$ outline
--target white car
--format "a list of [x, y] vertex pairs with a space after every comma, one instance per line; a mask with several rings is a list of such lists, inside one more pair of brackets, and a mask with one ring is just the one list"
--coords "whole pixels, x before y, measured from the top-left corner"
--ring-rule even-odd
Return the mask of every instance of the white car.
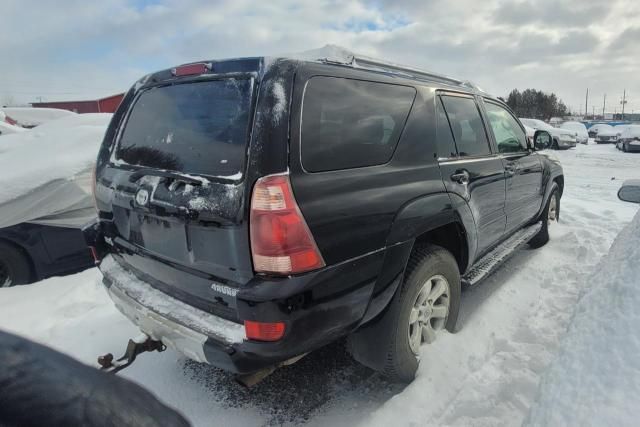
[[617, 141], [618, 137], [622, 130], [622, 128], [610, 126], [611, 125], [599, 125], [595, 139], [596, 144], [608, 143], [614, 143]]
[[588, 144], [589, 135], [587, 130], [584, 124], [580, 122], [574, 121], [568, 121], [559, 126], [563, 129], [566, 129], [575, 132], [576, 136], [577, 142], [583, 144]]
[[548, 124], [541, 120], [526, 118], [520, 118], [520, 121], [526, 126], [528, 126], [536, 130], [543, 130], [548, 132], [552, 139], [552, 143], [551, 148], [556, 149], [568, 149], [576, 146], [576, 136], [575, 131], [568, 130], [566, 129], [556, 128]]
[[611, 128], [611, 126], [607, 124], [603, 123], [599, 123], [593, 125], [588, 128], [588, 133], [590, 138], [595, 138], [597, 134], [600, 129], [607, 129]]

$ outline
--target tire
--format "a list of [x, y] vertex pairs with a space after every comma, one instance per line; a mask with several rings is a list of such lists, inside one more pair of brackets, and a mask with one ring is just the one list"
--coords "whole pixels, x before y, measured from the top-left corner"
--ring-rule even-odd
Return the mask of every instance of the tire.
[[[529, 241], [529, 246], [533, 248], [538, 248], [544, 246], [549, 240], [549, 227], [550, 223], [556, 222], [559, 220], [560, 210], [560, 194], [559, 187], [554, 183], [548, 200], [544, 210], [538, 220], [542, 220], [542, 227], [538, 233]], [[550, 210], [553, 200], [555, 200], [555, 209], [552, 213], [552, 219], [550, 216]]]
[[628, 151], [626, 146], [623, 142], [622, 146], [622, 150], [623, 152], [627, 152]]
[[25, 256], [17, 247], [0, 241], [0, 288], [29, 283], [31, 276], [31, 271], [28, 259]]
[[554, 139], [552, 144], [551, 148], [555, 150], [559, 150], [559, 148], [558, 141]]
[[[385, 375], [390, 382], [405, 383], [411, 382], [414, 378], [420, 362], [419, 347], [423, 340], [432, 341], [443, 328], [454, 332], [459, 310], [461, 286], [458, 264], [450, 252], [438, 246], [428, 244], [414, 248], [406, 269], [403, 281], [383, 315], [373, 325], [367, 325], [361, 333], [357, 332], [349, 338], [348, 348], [357, 361]], [[443, 309], [448, 303], [448, 312], [442, 318]], [[447, 288], [444, 292], [432, 299], [443, 287]], [[420, 319], [412, 322], [412, 315]], [[419, 304], [420, 299], [424, 300], [424, 305]], [[416, 338], [410, 344], [410, 337]], [[422, 332], [426, 328], [428, 332]]]

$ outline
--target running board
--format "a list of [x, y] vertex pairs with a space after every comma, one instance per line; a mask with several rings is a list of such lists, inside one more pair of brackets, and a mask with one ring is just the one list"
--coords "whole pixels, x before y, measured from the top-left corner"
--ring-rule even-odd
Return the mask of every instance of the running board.
[[471, 285], [476, 284], [493, 272], [516, 251], [526, 244], [532, 238], [539, 232], [542, 226], [542, 222], [537, 223], [522, 229], [517, 232], [500, 244], [474, 264], [469, 272], [463, 277], [463, 281]]

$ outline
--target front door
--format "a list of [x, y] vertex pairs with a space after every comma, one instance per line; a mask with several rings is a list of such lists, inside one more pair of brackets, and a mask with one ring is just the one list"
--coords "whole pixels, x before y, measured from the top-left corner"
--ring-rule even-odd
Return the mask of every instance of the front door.
[[485, 127], [474, 97], [447, 93], [440, 96], [437, 100], [437, 130], [439, 164], [444, 184], [451, 197], [460, 197], [469, 205], [476, 223], [478, 245], [476, 255], [480, 255], [504, 236], [506, 220], [505, 213], [505, 173], [502, 159], [491, 150]]
[[507, 190], [505, 207], [507, 222], [506, 229], [508, 233], [521, 227], [533, 219], [538, 212], [542, 202], [542, 166], [538, 154], [527, 148], [525, 132], [512, 114], [504, 107], [492, 101], [485, 100], [485, 109], [498, 150], [503, 159], [507, 180]]

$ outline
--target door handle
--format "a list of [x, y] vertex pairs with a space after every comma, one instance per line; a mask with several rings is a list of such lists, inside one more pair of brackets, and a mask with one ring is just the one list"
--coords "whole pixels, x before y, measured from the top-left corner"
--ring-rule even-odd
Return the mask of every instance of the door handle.
[[451, 180], [460, 184], [464, 185], [468, 184], [470, 180], [470, 176], [467, 170], [460, 170], [450, 176]]
[[505, 171], [507, 175], [511, 176], [515, 175], [518, 171], [520, 169], [516, 166], [508, 165], [506, 166], [505, 167]]

